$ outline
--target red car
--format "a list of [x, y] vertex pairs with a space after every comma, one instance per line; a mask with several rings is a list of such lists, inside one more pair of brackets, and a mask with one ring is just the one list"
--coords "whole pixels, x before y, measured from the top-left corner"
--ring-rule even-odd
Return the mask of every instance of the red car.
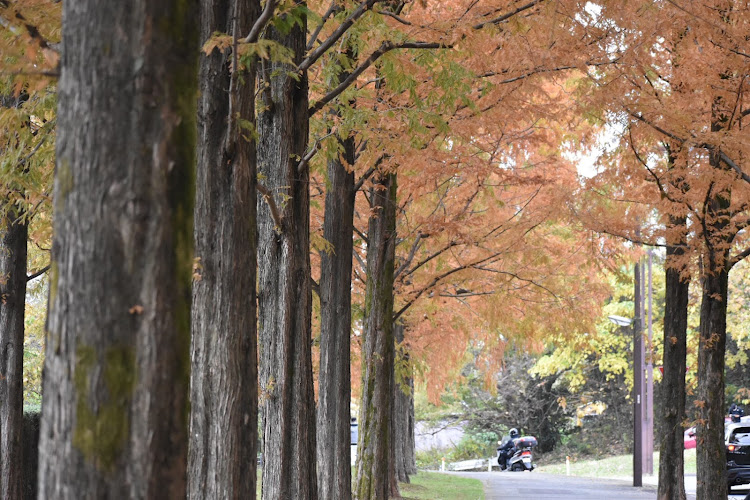
[[684, 435], [684, 448], [689, 449], [696, 448], [696, 430], [694, 426], [685, 430]]

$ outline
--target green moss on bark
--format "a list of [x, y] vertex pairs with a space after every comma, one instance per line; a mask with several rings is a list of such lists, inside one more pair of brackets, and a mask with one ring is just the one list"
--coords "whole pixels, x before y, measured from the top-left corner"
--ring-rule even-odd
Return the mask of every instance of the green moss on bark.
[[92, 410], [91, 396], [93, 380], [91, 378], [99, 362], [96, 348], [79, 344], [76, 349], [76, 367], [73, 377], [76, 401], [76, 421], [73, 438], [73, 444], [83, 455], [87, 461], [106, 471], [111, 471], [115, 465], [120, 454], [126, 445], [130, 429], [130, 415], [129, 410], [136, 382], [136, 367], [134, 350], [130, 347], [114, 346], [106, 350], [101, 368], [106, 392], [96, 402], [96, 410]]

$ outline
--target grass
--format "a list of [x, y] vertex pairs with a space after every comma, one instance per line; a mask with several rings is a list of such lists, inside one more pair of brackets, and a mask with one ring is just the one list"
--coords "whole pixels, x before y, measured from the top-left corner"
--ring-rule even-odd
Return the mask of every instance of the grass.
[[400, 491], [404, 499], [417, 500], [484, 500], [484, 492], [482, 484], [479, 480], [432, 472], [421, 471], [417, 474], [410, 477], [411, 484], [399, 483]]
[[[570, 466], [570, 472], [573, 476], [596, 477], [607, 477], [632, 476], [632, 465], [633, 460], [632, 455], [621, 455], [598, 460], [571, 461]], [[695, 449], [685, 450], [685, 472], [695, 474], [696, 472], [696, 458]], [[566, 475], [566, 464], [563, 462], [538, 467], [538, 471], [546, 473]], [[654, 474], [658, 476], [659, 452], [654, 452]]]

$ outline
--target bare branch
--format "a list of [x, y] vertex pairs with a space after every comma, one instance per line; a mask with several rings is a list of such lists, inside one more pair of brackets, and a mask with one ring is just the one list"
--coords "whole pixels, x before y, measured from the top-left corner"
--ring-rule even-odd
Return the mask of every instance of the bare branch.
[[402, 24], [410, 26], [412, 25], [412, 23], [402, 18], [394, 13], [390, 12], [386, 10], [387, 11], [377, 11], [378, 14], [390, 17]]
[[403, 263], [394, 273], [394, 280], [396, 280], [401, 273], [410, 265], [413, 260], [418, 249], [422, 238], [422, 233], [417, 234], [417, 235], [407, 258]]
[[750, 256], [750, 246], [743, 251], [736, 255], [730, 259], [730, 268], [749, 256]]
[[455, 241], [451, 241], [446, 245], [442, 248], [437, 250], [430, 255], [426, 258], [419, 262], [411, 269], [404, 273], [404, 277], [408, 276], [412, 274], [417, 270], [425, 265], [432, 260], [454, 247], [459, 245], [459, 243]]
[[438, 43], [426, 42], [407, 42], [396, 44], [390, 41], [384, 41], [378, 49], [373, 52], [362, 64], [353, 71], [336, 87], [309, 108], [309, 116], [312, 116], [330, 102], [342, 93], [366, 70], [381, 57], [388, 52], [398, 49], [438, 49], [451, 48], [451, 46]]
[[342, 8], [338, 5], [337, 0], [333, 0], [331, 4], [328, 9], [322, 17], [320, 22], [313, 33], [312, 33], [308, 42], [306, 46], [306, 52], [311, 50], [324, 26], [330, 16], [338, 12]]
[[478, 30], [489, 24], [496, 25], [526, 10], [527, 10], [544, 1], [545, 0], [534, 0], [529, 3], [519, 7], [513, 11], [510, 12], [491, 20], [474, 25], [473, 28]]
[[257, 191], [261, 193], [263, 199], [268, 205], [270, 209], [272, 218], [276, 227], [277, 227], [280, 232], [283, 228], [282, 223], [282, 219], [274, 198], [270, 190], [261, 184], [256, 182], [256, 187]]
[[362, 269], [366, 269], [366, 264], [363, 260], [359, 253], [355, 250], [353, 251], [353, 255], [360, 265], [360, 266]]
[[315, 155], [320, 150], [320, 146], [323, 140], [335, 134], [337, 132], [334, 130], [324, 136], [317, 139], [315, 141], [312, 148], [301, 158], [300, 162], [297, 167], [297, 173], [301, 172], [309, 163], [309, 162]]
[[504, 252], [498, 252], [469, 264], [461, 265], [435, 276], [433, 278], [429, 283], [417, 291], [393, 317], [393, 322], [397, 319], [412, 306], [419, 297], [439, 284], [442, 280], [451, 275], [456, 273], [490, 261], [503, 253]]
[[50, 268], [52, 266], [48, 265], [43, 268], [31, 274], [26, 277], [26, 281], [28, 282], [33, 280], [47, 272]]
[[374, 5], [380, 0], [364, 0], [335, 31], [301, 62], [296, 71], [303, 72], [310, 68], [348, 29]]
[[365, 182], [375, 173], [377, 169], [384, 160], [389, 156], [387, 153], [383, 153], [375, 162], [374, 165], [369, 168], [356, 183], [354, 187], [354, 193], [358, 192], [362, 187]]
[[278, 0], [266, 0], [266, 4], [261, 16], [257, 19], [250, 32], [243, 40], [243, 43], [256, 43], [262, 31], [271, 19], [274, 11], [278, 3]]

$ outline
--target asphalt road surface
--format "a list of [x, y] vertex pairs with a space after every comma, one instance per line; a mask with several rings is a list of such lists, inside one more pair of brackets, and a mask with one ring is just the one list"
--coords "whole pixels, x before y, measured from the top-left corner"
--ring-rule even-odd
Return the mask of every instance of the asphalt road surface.
[[[656, 486], [647, 484], [639, 488], [633, 487], [631, 483], [624, 480], [553, 475], [534, 472], [468, 472], [456, 474], [481, 480], [484, 485], [486, 500], [618, 500], [655, 500], [657, 490]], [[735, 489], [729, 499], [734, 500], [743, 500], [748, 492], [747, 487]], [[687, 499], [695, 499], [695, 490], [686, 480]]]

